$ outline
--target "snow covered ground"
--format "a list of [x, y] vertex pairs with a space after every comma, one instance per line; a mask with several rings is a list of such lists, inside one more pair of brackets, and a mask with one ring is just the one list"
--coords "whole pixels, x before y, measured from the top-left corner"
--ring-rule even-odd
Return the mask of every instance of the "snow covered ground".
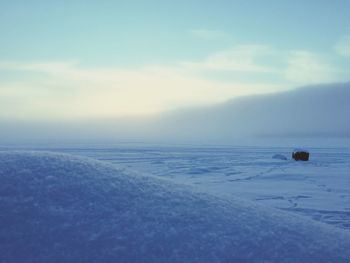
[[[231, 161], [224, 157], [230, 151], [234, 161], [240, 160], [240, 169], [245, 166], [244, 158], [234, 156], [234, 151], [238, 156], [242, 150], [203, 150], [201, 156], [197, 150], [167, 150], [158, 148], [153, 150], [97, 149], [92, 150], [73, 149], [65, 150], [84, 155], [90, 155], [111, 161], [128, 166], [136, 165], [143, 170], [150, 169], [152, 165], [170, 167], [179, 173], [164, 174], [182, 182], [188, 179], [190, 184], [200, 183], [200, 189], [175, 183], [171, 180], [148, 175], [144, 176], [116, 165], [70, 155], [41, 152], [0, 152], [0, 208], [2, 212], [0, 218], [0, 262], [346, 262], [350, 257], [350, 235], [348, 231], [314, 221], [302, 216], [261, 205], [237, 197], [244, 190], [230, 192], [224, 187], [214, 187], [223, 177], [216, 178], [215, 174], [230, 170]], [[232, 173], [220, 176], [235, 177], [237, 182], [250, 181], [268, 175], [265, 185], [274, 179], [274, 171], [280, 169], [281, 165], [265, 158], [266, 151], [256, 152], [252, 160], [246, 160], [255, 170], [259, 167], [280, 167], [254, 175]], [[225, 198], [205, 193], [204, 188], [216, 193], [221, 189], [233, 195]], [[222, 171], [213, 164], [219, 159], [223, 165]], [[298, 169], [309, 167], [298, 163]]]
[[[340, 228], [350, 229], [350, 148], [308, 148], [311, 155], [309, 162], [296, 162], [291, 159], [293, 148], [265, 147], [180, 147], [128, 146], [111, 147], [101, 146], [94, 147], [44, 148], [40, 150], [46, 150], [70, 153], [102, 160], [128, 168], [132, 169], [140, 173], [149, 174], [169, 178], [178, 182], [189, 184], [216, 195], [245, 198], [260, 203], [301, 214], [322, 222], [334, 225]], [[287, 161], [271, 158], [276, 154], [282, 154], [288, 157]]]

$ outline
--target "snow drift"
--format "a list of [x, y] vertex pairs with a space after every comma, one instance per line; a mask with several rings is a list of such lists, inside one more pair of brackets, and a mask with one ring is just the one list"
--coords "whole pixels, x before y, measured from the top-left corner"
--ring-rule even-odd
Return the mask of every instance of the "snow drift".
[[0, 262], [7, 262], [251, 262], [346, 262], [350, 257], [350, 234], [346, 232], [290, 214], [238, 200], [225, 200], [195, 191], [191, 188], [178, 185], [162, 179], [138, 175], [111, 165], [89, 159], [60, 154], [40, 153], [1, 152], [0, 157], [0, 243]]

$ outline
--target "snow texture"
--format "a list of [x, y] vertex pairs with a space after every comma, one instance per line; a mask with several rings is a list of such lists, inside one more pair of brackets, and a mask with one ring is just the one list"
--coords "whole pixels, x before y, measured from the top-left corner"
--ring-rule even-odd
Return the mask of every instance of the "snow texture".
[[[218, 146], [214, 147], [174, 146], [155, 146], [145, 145], [133, 146], [129, 144], [116, 146], [107, 145], [101, 146], [76, 146], [36, 148], [16, 148], [17, 150], [24, 149], [53, 151], [62, 152], [89, 157], [104, 161], [142, 173], [170, 179], [182, 184], [188, 184], [211, 194], [232, 198], [240, 197], [272, 207], [290, 211], [341, 228], [350, 230], [350, 148], [309, 148], [313, 157], [307, 162], [296, 162], [290, 158], [294, 147], [228, 147]], [[290, 157], [287, 161], [270, 158], [277, 153]]]
[[196, 191], [190, 187], [173, 183], [165, 179], [140, 175], [99, 161], [62, 154], [27, 152], [1, 152], [0, 157], [0, 243], [0, 262], [347, 262], [350, 257], [350, 236], [348, 232], [292, 214], [237, 199], [224, 199]]

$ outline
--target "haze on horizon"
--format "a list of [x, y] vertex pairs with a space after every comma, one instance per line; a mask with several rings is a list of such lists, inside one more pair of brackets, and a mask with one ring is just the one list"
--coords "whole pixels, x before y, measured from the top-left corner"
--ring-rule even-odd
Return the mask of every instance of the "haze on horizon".
[[350, 22], [348, 18], [349, 1], [321, 2], [315, 0], [286, 2], [272, 1], [221, 1], [211, 2], [193, 1], [146, 1], [66, 1], [52, 2], [35, 0], [30, 2], [8, 1], [0, 3], [0, 121], [13, 121], [24, 122], [48, 120], [52, 121], [127, 118], [131, 116], [142, 116], [185, 108], [222, 103], [238, 96], [280, 92], [311, 84], [345, 82], [350, 80]]

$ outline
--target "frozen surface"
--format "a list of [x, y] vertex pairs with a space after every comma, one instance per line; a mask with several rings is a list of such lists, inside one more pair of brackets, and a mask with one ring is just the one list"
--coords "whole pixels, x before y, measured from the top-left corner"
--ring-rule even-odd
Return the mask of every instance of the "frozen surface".
[[[198, 188], [213, 194], [244, 198], [274, 207], [291, 211], [342, 228], [350, 229], [350, 149], [344, 148], [308, 148], [310, 155], [310, 162], [296, 162], [290, 158], [294, 148], [240, 147], [217, 147], [213, 148], [175, 147], [133, 147], [129, 146], [117, 147], [104, 147], [58, 148], [47, 148], [51, 151], [69, 152], [73, 154], [87, 156], [102, 160], [144, 173], [169, 178], [178, 182], [194, 185]], [[276, 154], [287, 156], [287, 161], [272, 158]]]
[[[176, 184], [168, 180], [142, 175], [98, 161], [63, 154], [6, 152], [0, 153], [0, 208], [2, 212], [0, 218], [0, 262], [346, 262], [350, 257], [350, 237], [349, 232], [290, 213], [234, 198], [221, 198], [198, 191], [192, 187]], [[191, 169], [195, 177], [206, 173], [208, 178], [201, 183], [216, 191], [208, 175], [212, 170], [217, 173], [220, 169], [198, 167], [197, 170]], [[171, 159], [155, 158], [161, 162], [167, 160], [176, 165], [175, 152]], [[249, 176], [241, 174], [238, 182], [250, 181]], [[146, 156], [137, 151], [138, 160], [142, 159], [147, 160]], [[180, 162], [185, 170], [187, 161], [181, 159]], [[188, 173], [182, 173], [185, 178], [178, 177], [178, 181], [184, 181]], [[132, 153], [125, 159], [131, 162]], [[265, 165], [266, 160], [254, 165]], [[269, 176], [273, 178], [274, 171], [269, 171]], [[153, 153], [159, 157], [159, 150]], [[194, 177], [189, 182], [196, 182]], [[258, 177], [267, 174], [262, 172]], [[279, 163], [272, 166], [280, 167]], [[144, 162], [141, 167], [147, 167]], [[222, 169], [227, 169], [228, 163]]]

